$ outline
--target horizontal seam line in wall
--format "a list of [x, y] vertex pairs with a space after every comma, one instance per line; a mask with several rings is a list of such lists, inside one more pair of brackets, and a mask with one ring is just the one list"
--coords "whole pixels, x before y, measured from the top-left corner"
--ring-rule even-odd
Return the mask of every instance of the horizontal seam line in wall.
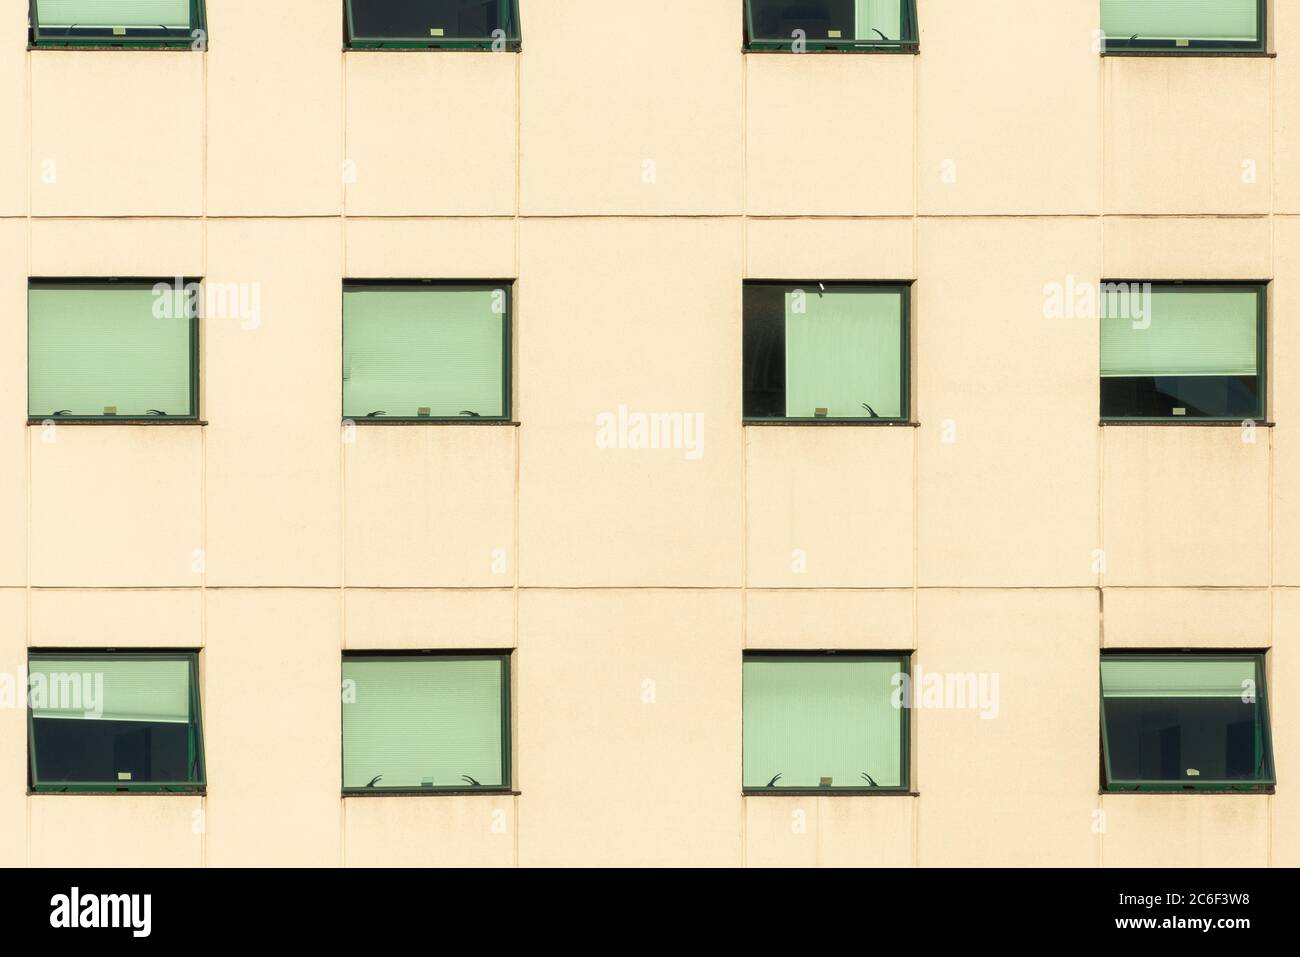
[[[617, 585], [519, 585], [520, 590], [551, 591], [740, 591], [782, 593], [846, 592], [851, 593], [908, 593], [913, 586], [898, 585], [878, 586], [788, 586], [726, 585], [714, 586], [621, 584]], [[1271, 589], [1300, 589], [1300, 584], [1275, 583], [1241, 585], [1170, 584], [1148, 585], [974, 585], [968, 584], [918, 585], [917, 589], [925, 591], [1181, 591], [1267, 592]], [[389, 592], [450, 592], [511, 593], [513, 587], [462, 585], [344, 585], [229, 584], [205, 586], [211, 590], [308, 590], [337, 591], [340, 587], [348, 591]], [[148, 585], [33, 585], [30, 590], [37, 592], [196, 592], [204, 586]], [[0, 584], [0, 590], [25, 590], [27, 586], [19, 584]]]
[[[1128, 219], [1147, 220], [1266, 220], [1271, 217], [1300, 217], [1298, 212], [1227, 213], [1077, 212], [999, 213], [834, 214], [798, 213], [778, 214], [728, 213], [687, 213], [519, 214], [519, 220], [553, 221], [580, 220], [673, 220], [826, 221], [871, 221], [898, 222], [959, 219], [976, 220]], [[243, 214], [231, 215], [161, 214], [120, 215], [87, 213], [46, 215], [0, 214], [0, 220], [44, 222], [142, 222], [267, 221], [324, 221], [337, 220], [379, 222], [481, 221], [513, 222], [515, 218], [496, 213], [472, 214]]]

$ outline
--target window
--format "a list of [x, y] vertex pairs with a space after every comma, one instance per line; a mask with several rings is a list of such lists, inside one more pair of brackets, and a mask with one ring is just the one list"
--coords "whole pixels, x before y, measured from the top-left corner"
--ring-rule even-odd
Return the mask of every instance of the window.
[[184, 280], [179, 290], [172, 280], [123, 280], [32, 280], [29, 284], [29, 418], [148, 420], [197, 418], [198, 355], [197, 350], [198, 282]]
[[1183, 653], [1115, 654], [1101, 657], [1102, 733], [1106, 789], [1265, 788], [1275, 783], [1268, 719], [1263, 654], [1200, 655]]
[[808, 654], [768, 652], [745, 654], [743, 665], [743, 788], [774, 792], [782, 789], [907, 790], [909, 783], [908, 754], [909, 713], [904, 706], [905, 683], [898, 675], [908, 675], [909, 658], [895, 654], [838, 653]]
[[206, 44], [200, 42], [206, 29], [203, 0], [30, 0], [31, 45], [53, 47], [94, 45], [179, 47], [203, 49]]
[[1105, 35], [1105, 53], [1168, 51], [1172, 52], [1207, 51], [1264, 51], [1267, 11], [1265, 0], [1101, 0], [1102, 29]]
[[521, 34], [516, 0], [345, 0], [345, 44], [352, 48], [375, 48], [430, 47], [472, 49], [519, 50]]
[[359, 421], [379, 419], [417, 421], [460, 419], [509, 420], [510, 297], [508, 284], [465, 285], [424, 282], [347, 283], [344, 290], [343, 371], [344, 418]]
[[196, 652], [75, 652], [32, 653], [29, 657], [29, 704], [30, 784], [34, 791], [139, 790], [194, 790], [204, 787], [205, 777]]
[[914, 51], [917, 46], [917, 26], [914, 0], [746, 0], [746, 36], [748, 48], [753, 50], [824, 51]]
[[1141, 419], [1173, 421], [1187, 419], [1254, 420], [1264, 418], [1265, 322], [1266, 294], [1263, 285], [1113, 283], [1103, 283], [1101, 298], [1101, 418], [1106, 419]]
[[747, 283], [744, 290], [744, 382], [743, 415], [748, 420], [780, 419], [824, 421], [879, 420], [906, 420], [908, 413], [908, 321], [910, 290], [908, 286], [811, 282], [799, 284]]
[[510, 789], [509, 652], [486, 653], [372, 654], [346, 655], [343, 660], [343, 791], [348, 792]]

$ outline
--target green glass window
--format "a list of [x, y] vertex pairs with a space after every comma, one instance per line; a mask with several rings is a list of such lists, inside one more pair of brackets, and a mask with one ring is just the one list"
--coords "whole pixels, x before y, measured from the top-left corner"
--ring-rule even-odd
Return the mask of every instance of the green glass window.
[[393, 48], [432, 47], [470, 49], [516, 50], [520, 47], [520, 30], [517, 0], [346, 0], [346, 44], [353, 48]]
[[908, 286], [811, 282], [801, 284], [747, 283], [744, 292], [744, 415], [746, 419], [867, 420], [905, 420], [908, 415], [908, 318], [910, 291]]
[[1200, 655], [1181, 653], [1103, 655], [1101, 662], [1102, 730], [1106, 787], [1110, 789], [1265, 788], [1275, 783], [1268, 716], [1263, 654]]
[[1263, 51], [1267, 17], [1266, 0], [1101, 0], [1101, 12], [1106, 52], [1222, 50]]
[[197, 359], [198, 284], [185, 280], [178, 291], [174, 280], [71, 281], [33, 280], [29, 284], [29, 418], [104, 419], [197, 418]]
[[1101, 297], [1101, 418], [1177, 421], [1184, 419], [1258, 420], [1264, 417], [1264, 394], [1266, 293], [1263, 285], [1121, 283], [1104, 283]]
[[510, 785], [509, 687], [509, 653], [459, 654], [346, 655], [343, 660], [343, 791], [508, 789]]
[[415, 420], [471, 418], [509, 419], [509, 284], [465, 285], [420, 283], [351, 283], [344, 287], [343, 374], [343, 417], [358, 421], [377, 418]]
[[899, 676], [908, 674], [909, 660], [906, 656], [850, 653], [818, 654], [748, 653], [743, 662], [743, 788], [748, 789], [907, 789], [909, 784], [908, 757], [908, 712], [903, 706]]
[[193, 47], [206, 30], [204, 0], [31, 0], [30, 19], [32, 45], [53, 47], [96, 45]]
[[780, 50], [796, 52], [829, 50], [844, 51], [913, 51], [917, 48], [918, 35], [914, 0], [746, 0], [746, 39], [748, 48], [754, 50]]
[[29, 657], [28, 702], [31, 788], [38, 791], [87, 790], [193, 790], [205, 785], [197, 657], [196, 652], [70, 652], [31, 653]]

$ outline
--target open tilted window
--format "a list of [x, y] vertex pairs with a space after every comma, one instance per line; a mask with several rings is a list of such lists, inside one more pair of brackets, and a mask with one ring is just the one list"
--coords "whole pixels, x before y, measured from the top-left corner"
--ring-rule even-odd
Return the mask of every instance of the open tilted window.
[[352, 48], [427, 48], [518, 50], [521, 40], [517, 0], [345, 0], [345, 28], [347, 45]]
[[35, 653], [29, 654], [29, 704], [30, 784], [34, 791], [152, 790], [196, 790], [205, 784], [197, 652], [100, 652]]
[[915, 51], [918, 39], [915, 0], [746, 0], [746, 44], [750, 50], [801, 52], [830, 51]]
[[88, 420], [195, 420], [197, 416], [199, 282], [192, 280], [118, 280], [32, 280], [29, 284], [29, 419]]
[[343, 375], [343, 418], [359, 422], [382, 420], [434, 421], [509, 418], [509, 283], [463, 284], [418, 282], [351, 282], [344, 286]]
[[900, 675], [908, 675], [909, 658], [898, 654], [752, 652], [743, 657], [743, 789], [777, 793], [783, 789], [868, 790], [906, 790], [909, 784], [908, 755], [909, 720]]
[[1216, 788], [1261, 790], [1275, 783], [1262, 654], [1114, 653], [1101, 657], [1101, 699], [1105, 786], [1109, 790]]
[[1206, 420], [1251, 421], [1264, 419], [1264, 402], [1266, 287], [1260, 284], [1248, 284], [1103, 282], [1100, 307], [1101, 418], [1164, 421]]
[[38, 47], [95, 46], [206, 48], [204, 0], [31, 0], [30, 12], [31, 44]]
[[510, 756], [509, 653], [495, 653], [349, 654], [343, 658], [343, 791], [348, 792], [510, 789]]
[[1101, 0], [1102, 29], [1105, 35], [1104, 52], [1109, 53], [1142, 52], [1248, 51], [1261, 52], [1266, 48], [1267, 0]]
[[875, 285], [810, 281], [806, 283], [746, 282], [743, 309], [744, 418], [753, 421], [776, 419], [820, 421], [906, 420], [908, 415], [908, 321], [910, 288], [899, 284]]

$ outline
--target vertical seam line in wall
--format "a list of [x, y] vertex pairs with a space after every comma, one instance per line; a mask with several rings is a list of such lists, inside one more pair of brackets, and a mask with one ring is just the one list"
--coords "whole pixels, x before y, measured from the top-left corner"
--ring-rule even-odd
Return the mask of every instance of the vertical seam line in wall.
[[[26, 501], [25, 586], [25, 637], [22, 666], [25, 670], [27, 651], [31, 647], [32, 600], [32, 463], [31, 428], [25, 428]], [[26, 104], [27, 168], [26, 253], [27, 277], [32, 275], [33, 225], [33, 202], [34, 144], [32, 102], [32, 55], [29, 49], [26, 53]], [[24, 846], [24, 861], [26, 866], [31, 867], [31, 797], [25, 797], [24, 804], [25, 821]], [[24, 312], [23, 321], [25, 349], [30, 350], [27, 341], [30, 334], [27, 290], [24, 290]], [[28, 377], [31, 372], [26, 369], [25, 384]], [[24, 735], [31, 732], [24, 726]], [[30, 773], [29, 768], [24, 771], [25, 776]]]
[[[911, 418], [919, 421], [919, 398], [920, 390], [918, 329], [922, 321], [918, 302], [920, 281], [919, 208], [921, 172], [919, 150], [919, 55], [912, 57], [912, 114], [911, 147], [912, 152], [911, 275], [908, 340], [909, 386], [908, 398]], [[919, 653], [919, 586], [920, 454], [921, 428], [912, 431], [912, 523], [911, 642], [914, 662]], [[919, 775], [920, 750], [917, 746], [918, 728], [914, 713], [906, 715], [909, 725], [909, 786], [916, 788]], [[910, 835], [912, 867], [917, 867], [919, 860], [919, 798], [908, 798], [912, 809]]]
[[[340, 306], [339, 326], [341, 350], [343, 332], [341, 283], [348, 275], [347, 243], [348, 231], [348, 183], [343, 171], [348, 161], [348, 57], [346, 51], [340, 46], [340, 147], [342, 155], [338, 168], [340, 179], [340, 221], [339, 248], [340, 274], [339, 302]], [[341, 432], [338, 437], [340, 494], [339, 509], [340, 520], [339, 535], [339, 634], [340, 646], [335, 657], [340, 666], [336, 690], [341, 688], [341, 663], [343, 650], [348, 647], [347, 628], [348, 593], [347, 588], [347, 472], [348, 450]], [[347, 868], [347, 801], [339, 797], [339, 864], [341, 868]], [[342, 735], [340, 710], [339, 734]], [[350, 436], [355, 440], [355, 426]], [[341, 763], [339, 772], [342, 777]]]
[[[521, 281], [522, 135], [522, 58], [525, 54], [522, 50], [514, 55], [514, 191], [512, 235], [513, 244], [514, 284], [510, 299], [510, 317], [511, 381], [508, 385], [511, 402], [511, 419], [521, 422], [520, 406], [521, 392], [519, 384], [521, 369], [518, 346], [522, 344], [520, 288]], [[514, 461], [513, 465], [512, 568], [512, 644], [515, 650], [511, 670], [513, 684], [508, 719], [511, 724], [511, 773], [513, 790], [520, 790], [519, 774], [521, 767], [515, 718], [520, 706], [522, 684], [517, 665], [520, 645], [520, 568], [521, 426], [513, 429]], [[520, 797], [512, 797], [513, 815], [511, 823], [513, 867], [519, 869]]]

